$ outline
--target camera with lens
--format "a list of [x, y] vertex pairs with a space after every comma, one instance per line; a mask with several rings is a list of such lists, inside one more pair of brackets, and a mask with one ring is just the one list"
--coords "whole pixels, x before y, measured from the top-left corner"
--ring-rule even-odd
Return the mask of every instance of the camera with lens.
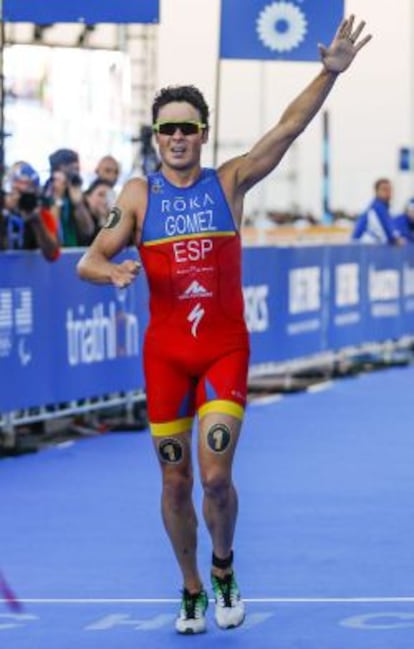
[[23, 212], [29, 213], [34, 211], [39, 205], [39, 198], [37, 194], [32, 192], [22, 192], [19, 197], [18, 204], [18, 209]]
[[71, 186], [75, 187], [79, 187], [82, 185], [83, 181], [81, 176], [75, 171], [68, 171], [66, 175], [68, 181]]

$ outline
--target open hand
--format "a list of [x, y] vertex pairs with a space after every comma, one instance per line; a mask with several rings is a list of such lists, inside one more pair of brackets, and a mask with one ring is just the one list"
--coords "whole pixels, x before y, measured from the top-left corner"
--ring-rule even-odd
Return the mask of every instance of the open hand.
[[365, 21], [362, 21], [354, 28], [355, 15], [351, 15], [348, 19], [343, 20], [338, 29], [331, 44], [328, 48], [322, 44], [318, 45], [321, 56], [322, 62], [326, 70], [336, 73], [342, 72], [348, 68], [356, 55], [371, 39], [373, 35], [368, 35], [357, 42], [365, 26]]

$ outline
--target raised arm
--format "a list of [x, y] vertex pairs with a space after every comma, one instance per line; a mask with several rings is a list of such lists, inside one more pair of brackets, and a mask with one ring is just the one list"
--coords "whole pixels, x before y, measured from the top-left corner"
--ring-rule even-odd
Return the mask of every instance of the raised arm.
[[145, 210], [146, 192], [146, 182], [140, 179], [132, 179], [126, 183], [115, 205], [109, 213], [107, 221], [78, 263], [77, 268], [78, 275], [85, 280], [100, 284], [112, 284], [122, 288], [127, 286], [135, 279], [140, 269], [140, 264], [135, 260], [129, 259], [119, 263], [112, 262], [112, 258], [132, 242], [133, 237], [136, 241], [139, 235], [137, 231], [139, 220], [139, 207], [142, 214]]
[[[371, 34], [359, 40], [365, 25], [364, 20], [355, 27], [355, 19], [352, 14], [349, 19], [345, 19], [340, 25], [329, 47], [319, 44], [319, 49], [323, 66], [322, 70], [316, 77], [294, 100], [283, 113], [278, 123], [257, 142], [247, 155], [229, 161], [227, 172], [234, 175], [234, 190], [243, 194], [275, 168], [291, 144], [306, 127], [322, 106], [333, 86], [339, 74], [348, 68], [357, 54], [371, 39]], [[226, 175], [226, 164], [223, 168], [224, 176]]]

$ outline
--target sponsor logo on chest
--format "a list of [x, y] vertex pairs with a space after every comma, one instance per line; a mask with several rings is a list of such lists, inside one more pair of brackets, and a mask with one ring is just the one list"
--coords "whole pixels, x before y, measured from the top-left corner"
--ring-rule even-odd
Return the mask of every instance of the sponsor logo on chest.
[[212, 296], [212, 292], [206, 289], [201, 283], [196, 280], [193, 280], [179, 297], [180, 300], [195, 298], [199, 299], [200, 298], [209, 298]]

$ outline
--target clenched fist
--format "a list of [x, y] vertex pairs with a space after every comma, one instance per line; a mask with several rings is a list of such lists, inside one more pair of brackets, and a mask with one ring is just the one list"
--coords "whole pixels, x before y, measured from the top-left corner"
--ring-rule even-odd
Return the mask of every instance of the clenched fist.
[[114, 264], [112, 269], [111, 274], [112, 283], [116, 286], [120, 288], [124, 288], [131, 284], [134, 280], [140, 271], [141, 267], [140, 262], [129, 259], [119, 264]]

